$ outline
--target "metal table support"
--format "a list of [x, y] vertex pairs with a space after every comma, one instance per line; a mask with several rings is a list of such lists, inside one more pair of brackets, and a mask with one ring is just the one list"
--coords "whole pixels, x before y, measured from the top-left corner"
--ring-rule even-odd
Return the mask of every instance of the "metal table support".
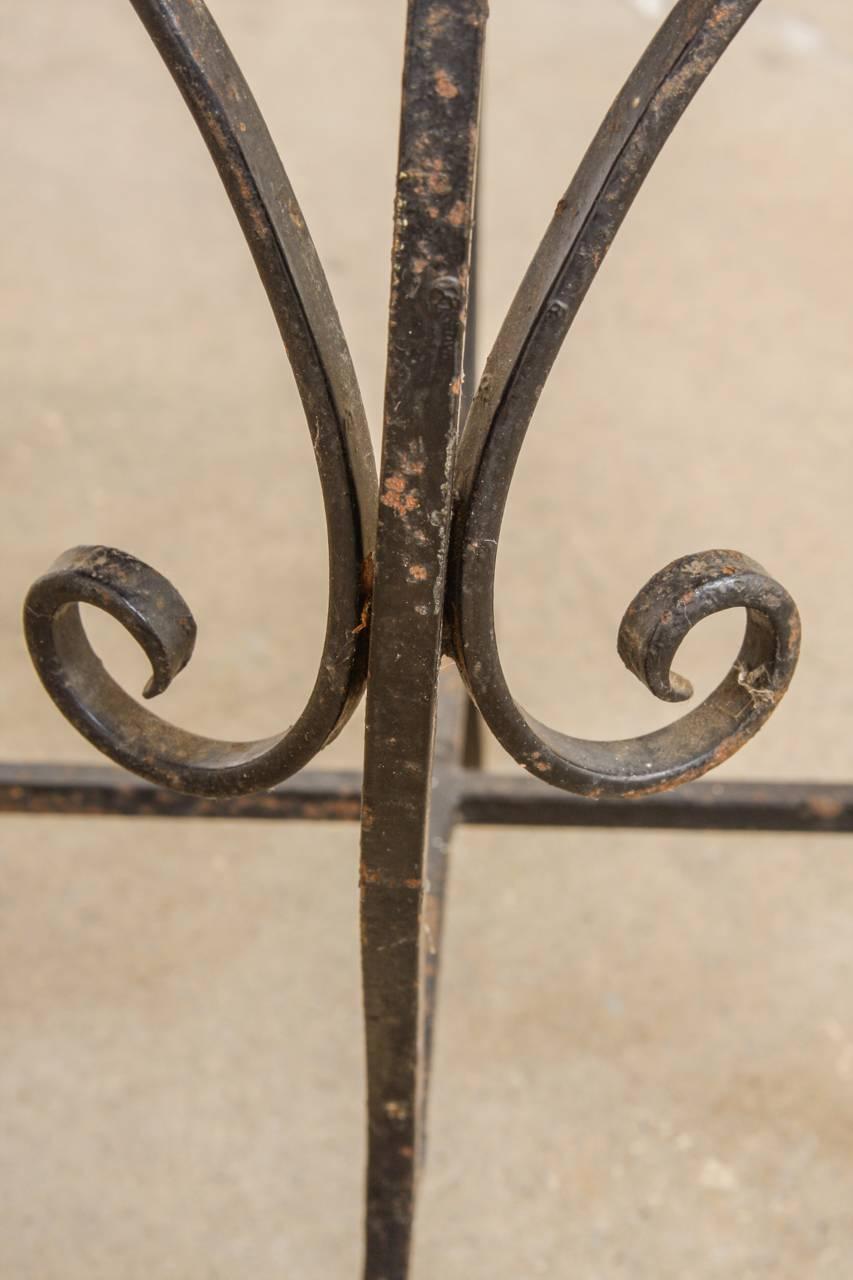
[[[476, 386], [466, 339], [475, 216], [480, 89], [487, 0], [408, 0], [382, 451], [377, 475], [356, 378], [329, 289], [297, 201], [252, 95], [203, 0], [131, 0], [198, 124], [252, 252], [298, 384], [321, 478], [329, 545], [329, 616], [315, 687], [298, 721], [277, 737], [246, 743], [215, 741], [167, 724], [131, 698], [109, 677], [88, 643], [77, 604], [94, 604], [119, 619], [151, 658], [147, 699], [164, 690], [192, 656], [196, 623], [178, 591], [152, 567], [106, 546], [67, 551], [31, 588], [25, 606], [25, 632], [34, 664], [50, 696], [75, 727], [120, 767], [0, 766], [0, 810], [14, 813], [360, 821], [362, 959], [368, 1078], [368, 1133], [364, 1280], [404, 1280], [408, 1273], [424, 1135], [450, 837], [456, 823], [837, 833], [853, 831], [853, 786], [695, 782], [746, 742], [772, 713], [793, 675], [799, 648], [798, 611], [785, 589], [747, 555], [726, 549], [688, 554], [652, 577], [630, 604], [619, 631], [618, 654], [657, 697], [685, 701], [693, 690], [670, 666], [682, 639], [698, 621], [724, 608], [746, 610], [742, 648], [732, 668], [705, 702], [665, 729], [626, 741], [595, 742], [569, 737], [534, 720], [513, 699], [500, 664], [494, 622], [494, 574], [503, 512], [517, 457], [552, 363], [634, 197], [685, 108], [760, 0], [678, 0], [617, 98], [554, 213]], [[364, 776], [304, 768], [346, 723], [366, 687], [367, 715]], [[491, 775], [478, 767], [483, 723], [530, 776]]]

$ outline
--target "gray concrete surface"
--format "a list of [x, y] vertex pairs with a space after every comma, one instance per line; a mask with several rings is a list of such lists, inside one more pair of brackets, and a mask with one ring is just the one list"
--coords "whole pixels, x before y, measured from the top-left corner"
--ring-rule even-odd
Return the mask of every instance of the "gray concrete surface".
[[[456, 841], [431, 1139], [415, 1279], [847, 1280], [853, 1265], [853, 850], [849, 839], [464, 831]], [[686, 118], [632, 212], [548, 386], [518, 472], [501, 554], [500, 639], [516, 693], [533, 712], [581, 733], [611, 736], [651, 728], [669, 715], [620, 666], [613, 643], [622, 608], [649, 574], [677, 555], [711, 546], [737, 546], [766, 563], [798, 598], [804, 620], [804, 655], [790, 695], [761, 737], [725, 768], [726, 777], [850, 777], [853, 716], [850, 478], [853, 144], [853, 14], [844, 0], [766, 0]], [[3, 129], [0, 664], [0, 755], [36, 759], [93, 759], [41, 693], [23, 650], [18, 613], [27, 585], [66, 545], [106, 540], [158, 565], [188, 597], [201, 624], [197, 657], [164, 701], [163, 712], [203, 731], [256, 735], [289, 722], [311, 684], [325, 607], [323, 531], [307, 431], [250, 259], [194, 129], [129, 6], [114, 0], [27, 6], [0, 0]], [[356, 1276], [363, 1144], [354, 832], [345, 829], [13, 819], [0, 824], [0, 1279], [5, 1280], [203, 1280], [244, 1276], [326, 1280]], [[219, 0], [216, 10], [277, 137], [330, 277], [375, 425], [379, 421], [403, 0]], [[583, 147], [665, 6], [652, 0], [495, 0], [488, 41], [482, 340], [488, 342]], [[737, 645], [736, 620], [722, 618], [692, 635], [682, 666], [707, 690]], [[127, 639], [96, 618], [98, 638], [116, 673], [138, 688], [143, 665]], [[359, 763], [360, 720], [327, 755], [330, 762]]]

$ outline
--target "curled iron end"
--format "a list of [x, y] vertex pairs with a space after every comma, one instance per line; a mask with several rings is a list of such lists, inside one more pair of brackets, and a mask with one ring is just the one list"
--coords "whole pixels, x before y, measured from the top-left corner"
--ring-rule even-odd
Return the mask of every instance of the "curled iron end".
[[481, 714], [510, 754], [537, 776], [556, 786], [592, 797], [607, 795], [638, 796], [664, 790], [696, 778], [723, 762], [748, 741], [768, 719], [788, 688], [798, 660], [801, 632], [797, 607], [788, 592], [755, 561], [739, 552], [712, 550], [680, 558], [652, 577], [630, 604], [619, 628], [618, 651], [624, 663], [654, 695], [668, 702], [684, 702], [694, 692], [688, 680], [672, 671], [672, 662], [685, 636], [701, 619], [730, 608], [743, 608], [747, 617], [744, 638], [736, 660], [716, 689], [697, 707], [672, 724], [637, 738], [606, 742], [570, 737], [535, 720], [511, 696], [497, 654], [493, 611], [493, 561], [463, 553], [463, 570], [454, 618], [456, 650], [463, 673]]
[[348, 634], [340, 666], [333, 673], [338, 684], [331, 685], [323, 669], [300, 721], [279, 736], [247, 742], [222, 741], [198, 735], [164, 721], [129, 696], [104, 667], [88, 640], [78, 605], [90, 604], [112, 616], [132, 635], [150, 660], [152, 673], [142, 692], [146, 700], [164, 692], [192, 657], [197, 627], [187, 603], [169, 581], [153, 568], [125, 552], [99, 545], [67, 550], [30, 589], [24, 607], [24, 629], [30, 654], [44, 687], [60, 711], [84, 737], [119, 764], [156, 783], [189, 793], [210, 796], [242, 794], [267, 788], [298, 770], [328, 741], [346, 717], [360, 686], [351, 679], [360, 641]]
[[[772, 626], [786, 629], [797, 608], [782, 587], [756, 562], [738, 551], [712, 550], [681, 557], [653, 576], [637, 594], [625, 613], [618, 632], [617, 649], [624, 663], [655, 696], [667, 702], [687, 701], [694, 693], [691, 682], [671, 670], [672, 661], [685, 636], [696, 624], [715, 612], [739, 606], [755, 609]], [[783, 692], [793, 672], [799, 645], [799, 630], [797, 626], [794, 646], [782, 645], [765, 667], [764, 693], [766, 702], [774, 691]]]
[[52, 679], [58, 674], [52, 656], [51, 622], [65, 609], [75, 609], [78, 603], [92, 604], [114, 617], [135, 638], [151, 663], [152, 673], [142, 693], [147, 700], [165, 691], [193, 654], [198, 629], [188, 605], [169, 581], [149, 565], [124, 552], [104, 546], [82, 546], [66, 551], [31, 588], [26, 599], [24, 614], [28, 646], [36, 666], [50, 692]]

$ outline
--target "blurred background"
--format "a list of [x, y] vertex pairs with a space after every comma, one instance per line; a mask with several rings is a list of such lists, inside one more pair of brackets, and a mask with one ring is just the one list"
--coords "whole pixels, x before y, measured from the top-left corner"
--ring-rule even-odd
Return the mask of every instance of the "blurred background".
[[[853, 1232], [853, 845], [842, 838], [460, 829], [455, 840], [429, 1152], [414, 1280], [564, 1276], [579, 1280], [847, 1280]], [[688, 112], [635, 204], [548, 382], [516, 474], [500, 553], [499, 640], [514, 693], [532, 713], [568, 731], [607, 738], [649, 730], [672, 716], [620, 666], [614, 640], [623, 609], [640, 585], [673, 557], [711, 547], [736, 547], [761, 561], [796, 597], [804, 623], [803, 656], [789, 695], [762, 734], [716, 776], [849, 779], [853, 762], [851, 452], [853, 280], [853, 13], [844, 0], [765, 0]], [[1, 211], [0, 757], [95, 762], [95, 752], [64, 723], [38, 684], [23, 646], [19, 610], [28, 585], [66, 546], [105, 541], [153, 563], [186, 595], [200, 626], [196, 657], [157, 710], [204, 733], [257, 737], [293, 720], [313, 683], [326, 609], [325, 543], [319, 488], [298, 397], [246, 247], [195, 127], [129, 4], [114, 0], [31, 5], [0, 0], [5, 179]], [[360, 1249], [363, 1071], [358, 964], [356, 831], [348, 826], [3, 818], [0, 830], [0, 1276], [57, 1280], [356, 1276]], [[213, 9], [267, 117], [331, 281], [379, 445], [404, 0], [218, 0]], [[669, 5], [652, 0], [493, 0], [488, 36], [481, 208], [480, 355], [484, 357], [531, 254], [599, 121]], [[742, 623], [733, 615], [712, 619], [689, 638], [678, 665], [705, 694], [736, 653]], [[145, 663], [126, 636], [100, 616], [91, 631], [126, 687], [141, 689]], [[322, 762], [359, 767], [362, 720], [359, 715]], [[515, 768], [492, 744], [489, 766]]]

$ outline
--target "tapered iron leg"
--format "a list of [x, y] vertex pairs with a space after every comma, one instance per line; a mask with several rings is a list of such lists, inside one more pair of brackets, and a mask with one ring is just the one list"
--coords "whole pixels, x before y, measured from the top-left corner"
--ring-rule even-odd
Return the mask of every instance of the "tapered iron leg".
[[425, 911], [435, 912], [425, 891], [428, 831], [439, 837], [441, 806], [447, 798], [433, 791], [432, 772], [453, 477], [461, 395], [476, 163], [480, 81], [486, 0], [409, 0], [393, 252], [389, 340], [368, 680], [362, 826], [361, 921], [368, 1088], [368, 1154], [365, 1280], [404, 1280], [408, 1273], [422, 1132], [422, 1103], [425, 1073]]

